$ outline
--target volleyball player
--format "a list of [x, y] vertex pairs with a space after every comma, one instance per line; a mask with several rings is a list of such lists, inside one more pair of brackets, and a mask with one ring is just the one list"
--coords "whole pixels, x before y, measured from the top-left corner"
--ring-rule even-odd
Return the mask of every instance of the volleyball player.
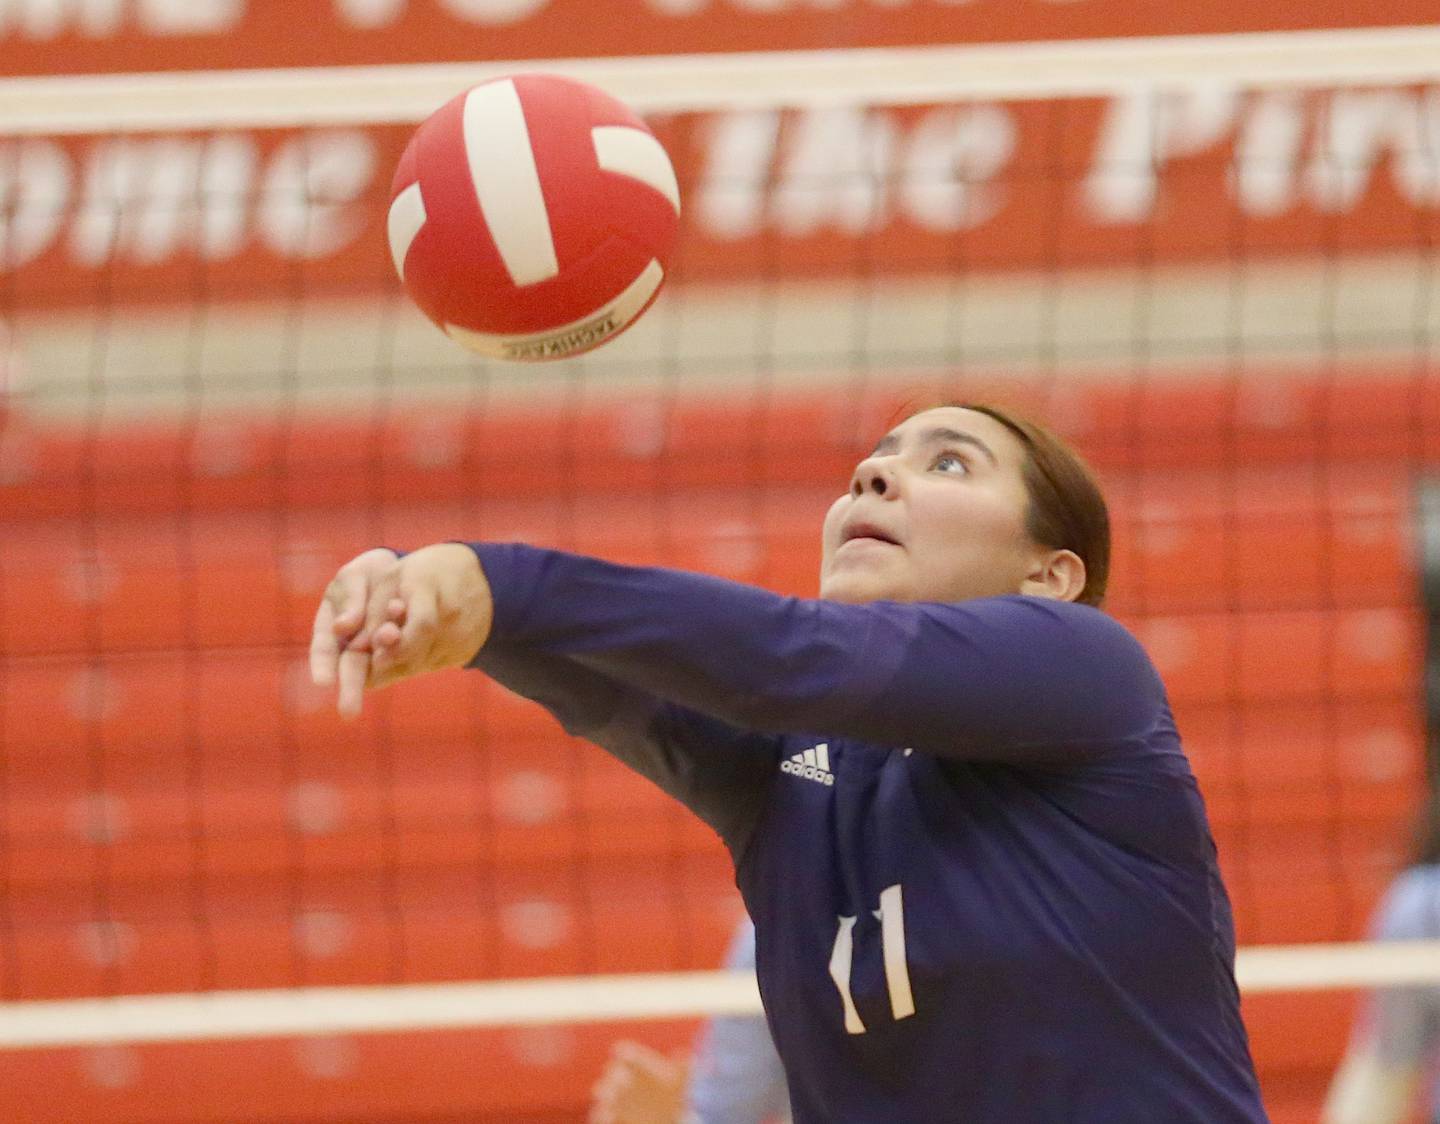
[[371, 550], [339, 570], [317, 612], [311, 658], [316, 682], [336, 685], [340, 713], [358, 714], [364, 691], [430, 670], [470, 665], [550, 710], [568, 730], [606, 748], [687, 804], [725, 840], [757, 935], [757, 978], [798, 1124], [863, 1121], [987, 1124], [1252, 1124], [1265, 1119], [1238, 1005], [1231, 915], [1205, 813], [1156, 672], [1136, 640], [1100, 609], [1110, 562], [1108, 516], [1095, 481], [1069, 448], [1040, 427], [998, 410], [946, 406], [911, 416], [884, 436], [824, 518], [819, 599], [794, 599], [714, 577], [619, 565], [521, 544], [437, 544], [403, 557]]
[[[1323, 1116], [1324, 1124], [1396, 1124], [1411, 1119], [1416, 1102], [1422, 1103], [1426, 1121], [1440, 1124], [1440, 985], [1415, 985], [1379, 988], [1366, 1001], [1328, 1095]], [[1378, 908], [1371, 929], [1375, 940], [1440, 940], [1440, 793], [1431, 796], [1422, 816], [1414, 860], [1396, 877]]]
[[[615, 1045], [604, 1073], [594, 1087], [588, 1124], [777, 1124], [787, 1118], [788, 1098], [783, 1069], [763, 1018], [738, 1015], [712, 1018], [705, 1023], [692, 1061], [669, 1058], [639, 1043], [624, 1040]], [[746, 916], [739, 925], [725, 964], [730, 970], [755, 970], [754, 926]]]

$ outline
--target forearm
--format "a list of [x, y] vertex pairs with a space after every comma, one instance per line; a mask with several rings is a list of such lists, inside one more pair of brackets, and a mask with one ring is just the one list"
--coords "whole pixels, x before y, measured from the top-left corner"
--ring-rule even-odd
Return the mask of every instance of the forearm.
[[[515, 545], [479, 544], [476, 549], [499, 598], [496, 636], [507, 645], [564, 656], [647, 692], [744, 726], [783, 729], [787, 723], [777, 712], [829, 704], [825, 696], [849, 668], [855, 638], [848, 627], [807, 627], [804, 617], [834, 613], [842, 606], [782, 597], [760, 589], [697, 574], [614, 565], [595, 559]], [[883, 682], [884, 669], [874, 669], [876, 683]]]
[[470, 665], [513, 693], [534, 702], [550, 713], [569, 735], [586, 738], [610, 725], [623, 723], [622, 714], [634, 723], [641, 712], [659, 707], [660, 701], [588, 668], [580, 667], [567, 658], [492, 641], [480, 651]]

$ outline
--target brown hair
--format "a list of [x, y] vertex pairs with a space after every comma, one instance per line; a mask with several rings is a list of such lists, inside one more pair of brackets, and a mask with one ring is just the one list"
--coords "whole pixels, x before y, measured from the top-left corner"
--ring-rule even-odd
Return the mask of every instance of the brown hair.
[[952, 402], [945, 405], [981, 413], [995, 420], [1016, 436], [1027, 451], [1021, 474], [1030, 500], [1025, 529], [1033, 541], [1048, 548], [1072, 550], [1085, 564], [1086, 582], [1076, 601], [1097, 607], [1103, 603], [1108, 582], [1111, 550], [1110, 522], [1106, 503], [1094, 474], [1075, 450], [1044, 426], [996, 405]]

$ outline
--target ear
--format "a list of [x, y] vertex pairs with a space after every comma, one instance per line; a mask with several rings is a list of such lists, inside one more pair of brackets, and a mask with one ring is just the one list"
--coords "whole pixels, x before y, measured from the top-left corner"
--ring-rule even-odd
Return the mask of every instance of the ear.
[[1036, 559], [1029, 574], [1021, 584], [1020, 593], [1065, 601], [1075, 601], [1083, 591], [1087, 577], [1085, 563], [1076, 553], [1067, 549], [1048, 551]]

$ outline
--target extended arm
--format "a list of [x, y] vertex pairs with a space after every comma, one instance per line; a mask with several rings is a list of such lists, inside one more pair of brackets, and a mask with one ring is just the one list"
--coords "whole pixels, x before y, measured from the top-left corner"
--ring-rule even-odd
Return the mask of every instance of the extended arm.
[[363, 691], [428, 670], [472, 664], [512, 691], [545, 707], [569, 732], [598, 744], [685, 804], [720, 834], [734, 854], [742, 850], [775, 775], [776, 744], [766, 735], [737, 730], [712, 717], [666, 701], [559, 654], [489, 640], [492, 594], [470, 548], [448, 544], [423, 549], [402, 559], [385, 548], [367, 551], [339, 570], [316, 613], [310, 655], [312, 675], [318, 684], [338, 687], [337, 707], [344, 716], [359, 714]]
[[954, 604], [845, 604], [783, 597], [746, 585], [678, 571], [630, 567], [517, 544], [475, 544], [494, 602], [493, 643], [569, 658], [618, 682], [740, 727], [775, 732], [824, 732], [963, 758], [1018, 760], [1074, 751], [1143, 734], [1164, 710], [1163, 689], [1144, 652], [1122, 627], [1098, 610], [1031, 597], [1001, 597]]
[[566, 659], [613, 682], [740, 729], [776, 734], [820, 732], [962, 759], [1013, 762], [1074, 759], [1144, 737], [1166, 713], [1163, 687], [1142, 648], [1117, 622], [1095, 609], [1037, 597], [1007, 596], [944, 604], [878, 602], [856, 605], [785, 597], [734, 582], [680, 571], [623, 566], [519, 544], [446, 544], [419, 550], [367, 582], [363, 597], [348, 565], [331, 584], [317, 617], [310, 659], [317, 684], [338, 683], [341, 714], [358, 714], [362, 692], [423, 672], [470, 664], [484, 647]]

